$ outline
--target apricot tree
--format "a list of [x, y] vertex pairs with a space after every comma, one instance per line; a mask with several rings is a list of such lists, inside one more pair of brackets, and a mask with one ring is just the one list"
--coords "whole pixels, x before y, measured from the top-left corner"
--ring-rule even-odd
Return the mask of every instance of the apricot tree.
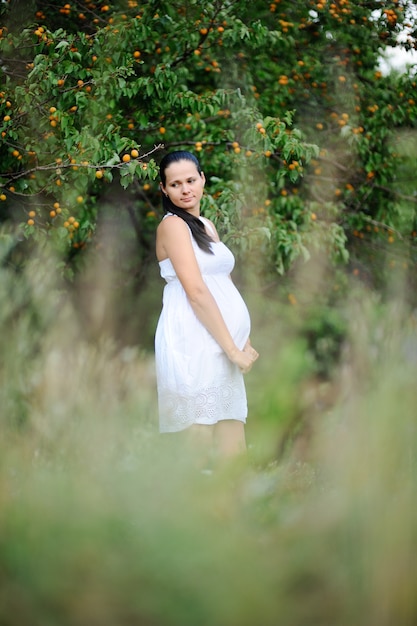
[[100, 203], [112, 185], [120, 183], [135, 206], [130, 215], [142, 249], [147, 247], [160, 213], [156, 166], [165, 149], [188, 148], [198, 153], [209, 182], [205, 209], [237, 250], [256, 246], [280, 274], [285, 273], [301, 255], [307, 258], [313, 249], [325, 250], [330, 258], [346, 260], [355, 240], [372, 247], [374, 241], [409, 240], [415, 231], [413, 210], [405, 221], [398, 211], [402, 190], [396, 183], [401, 164], [393, 143], [396, 128], [414, 128], [417, 111], [414, 95], [416, 84], [412, 72], [399, 76], [384, 76], [379, 69], [379, 57], [388, 46], [415, 47], [415, 18], [410, 0], [362, 1], [240, 0], [188, 1], [80, 0], [47, 4], [33, 0], [22, 9], [20, 0], [1, 3], [0, 56], [1, 89], [0, 98], [0, 199], [1, 219], [23, 230], [26, 239], [48, 240], [65, 253], [77, 254], [93, 240]]

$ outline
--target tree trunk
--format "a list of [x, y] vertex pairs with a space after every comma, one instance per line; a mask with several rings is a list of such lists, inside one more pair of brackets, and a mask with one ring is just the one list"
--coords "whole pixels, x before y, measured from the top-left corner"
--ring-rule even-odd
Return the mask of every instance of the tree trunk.
[[10, 12], [7, 26], [11, 32], [18, 33], [29, 23], [33, 22], [33, 18], [37, 8], [36, 0], [10, 0]]

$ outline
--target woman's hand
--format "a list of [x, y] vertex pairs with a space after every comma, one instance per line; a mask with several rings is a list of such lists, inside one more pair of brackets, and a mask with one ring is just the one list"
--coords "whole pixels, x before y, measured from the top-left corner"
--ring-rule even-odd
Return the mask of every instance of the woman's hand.
[[249, 338], [242, 351], [237, 348], [235, 348], [229, 356], [229, 358], [234, 364], [238, 366], [242, 373], [248, 373], [251, 369], [253, 364], [259, 356], [258, 352], [252, 347]]

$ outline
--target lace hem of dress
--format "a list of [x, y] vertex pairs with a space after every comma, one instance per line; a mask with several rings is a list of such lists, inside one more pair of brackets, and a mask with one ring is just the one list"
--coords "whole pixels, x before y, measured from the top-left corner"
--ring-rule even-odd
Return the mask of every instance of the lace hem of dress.
[[197, 391], [186, 389], [174, 392], [166, 388], [159, 389], [158, 394], [160, 425], [160, 432], [173, 432], [182, 430], [193, 424], [204, 424], [211, 425], [226, 419], [233, 419], [245, 422], [247, 415], [247, 408], [246, 395], [243, 383], [226, 384], [219, 386], [206, 387]]

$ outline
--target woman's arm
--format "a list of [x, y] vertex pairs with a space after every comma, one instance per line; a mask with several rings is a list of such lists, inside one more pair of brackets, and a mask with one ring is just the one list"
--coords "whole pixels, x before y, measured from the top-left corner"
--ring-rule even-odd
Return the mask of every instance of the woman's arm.
[[162, 249], [171, 261], [196, 316], [221, 347], [232, 362], [239, 366], [242, 371], [248, 372], [257, 356], [254, 348], [241, 350], [237, 347], [226, 325], [215, 300], [203, 279], [197, 262], [192, 244], [189, 230], [184, 221], [175, 216], [169, 216], [162, 221], [157, 232], [157, 244], [160, 250]]

